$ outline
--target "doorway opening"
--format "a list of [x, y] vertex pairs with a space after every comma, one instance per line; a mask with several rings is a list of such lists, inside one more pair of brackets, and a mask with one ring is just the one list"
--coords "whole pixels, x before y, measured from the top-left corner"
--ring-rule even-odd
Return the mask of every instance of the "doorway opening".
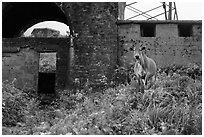
[[39, 67], [38, 84], [38, 94], [55, 94], [56, 77], [56, 52], [47, 52], [45, 53], [40, 53], [39, 62]]
[[47, 73], [39, 72], [38, 79], [38, 93], [41, 94], [54, 94], [55, 92], [55, 73]]

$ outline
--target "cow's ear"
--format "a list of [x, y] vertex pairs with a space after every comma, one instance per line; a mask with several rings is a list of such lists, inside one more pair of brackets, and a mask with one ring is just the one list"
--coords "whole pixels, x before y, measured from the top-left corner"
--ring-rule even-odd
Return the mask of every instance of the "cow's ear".
[[130, 47], [129, 50], [132, 51], [134, 50], [133, 47]]
[[146, 47], [145, 46], [141, 47], [140, 51], [141, 50], [142, 51], [146, 49]]

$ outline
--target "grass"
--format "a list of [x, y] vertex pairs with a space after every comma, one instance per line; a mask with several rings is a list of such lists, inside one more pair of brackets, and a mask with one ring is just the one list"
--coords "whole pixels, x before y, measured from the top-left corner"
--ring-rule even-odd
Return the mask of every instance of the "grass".
[[115, 86], [105, 89], [95, 93], [88, 88], [74, 91], [70, 90], [59, 91], [59, 96], [48, 105], [44, 105], [40, 107], [41, 101], [35, 94], [31, 94], [27, 92], [18, 90], [10, 83], [3, 82], [3, 104], [2, 108], [3, 112], [3, 122], [2, 133], [12, 135], [23, 134], [32, 135], [30, 134], [41, 135], [45, 134], [52, 135], [105, 135], [151, 135], [155, 134], [160, 135], [202, 135], [202, 77], [201, 79], [202, 72], [200, 67], [191, 64], [187, 67], [179, 66], [174, 66], [160, 69], [158, 72], [158, 76], [154, 85], [143, 93], [128, 84], [122, 84], [125, 82], [123, 81], [116, 82]]

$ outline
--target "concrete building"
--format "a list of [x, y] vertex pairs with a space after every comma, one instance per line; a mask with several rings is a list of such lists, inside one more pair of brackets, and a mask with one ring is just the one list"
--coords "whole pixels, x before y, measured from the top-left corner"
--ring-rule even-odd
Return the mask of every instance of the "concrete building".
[[171, 21], [118, 21], [118, 26], [120, 62], [121, 65], [128, 66], [132, 61], [133, 52], [129, 50], [133, 45], [138, 46], [142, 44], [146, 45], [148, 49], [147, 51], [147, 55], [154, 59], [159, 67], [163, 67], [175, 64], [178, 65], [187, 65], [190, 63], [202, 64], [202, 21], [184, 20], [173, 20]]

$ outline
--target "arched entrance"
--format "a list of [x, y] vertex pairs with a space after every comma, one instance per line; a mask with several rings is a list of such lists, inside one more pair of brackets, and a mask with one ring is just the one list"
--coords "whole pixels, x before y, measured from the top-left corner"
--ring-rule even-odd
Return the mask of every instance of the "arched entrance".
[[18, 37], [19, 35], [30, 27], [37, 23], [44, 21], [50, 21], [48, 20], [58, 21], [70, 26], [70, 22], [69, 19], [64, 12], [56, 3], [48, 2], [12, 2], [6, 3], [8, 2], [3, 2], [2, 17], [2, 27], [3, 33], [2, 31], [3, 38], [11, 38]]

